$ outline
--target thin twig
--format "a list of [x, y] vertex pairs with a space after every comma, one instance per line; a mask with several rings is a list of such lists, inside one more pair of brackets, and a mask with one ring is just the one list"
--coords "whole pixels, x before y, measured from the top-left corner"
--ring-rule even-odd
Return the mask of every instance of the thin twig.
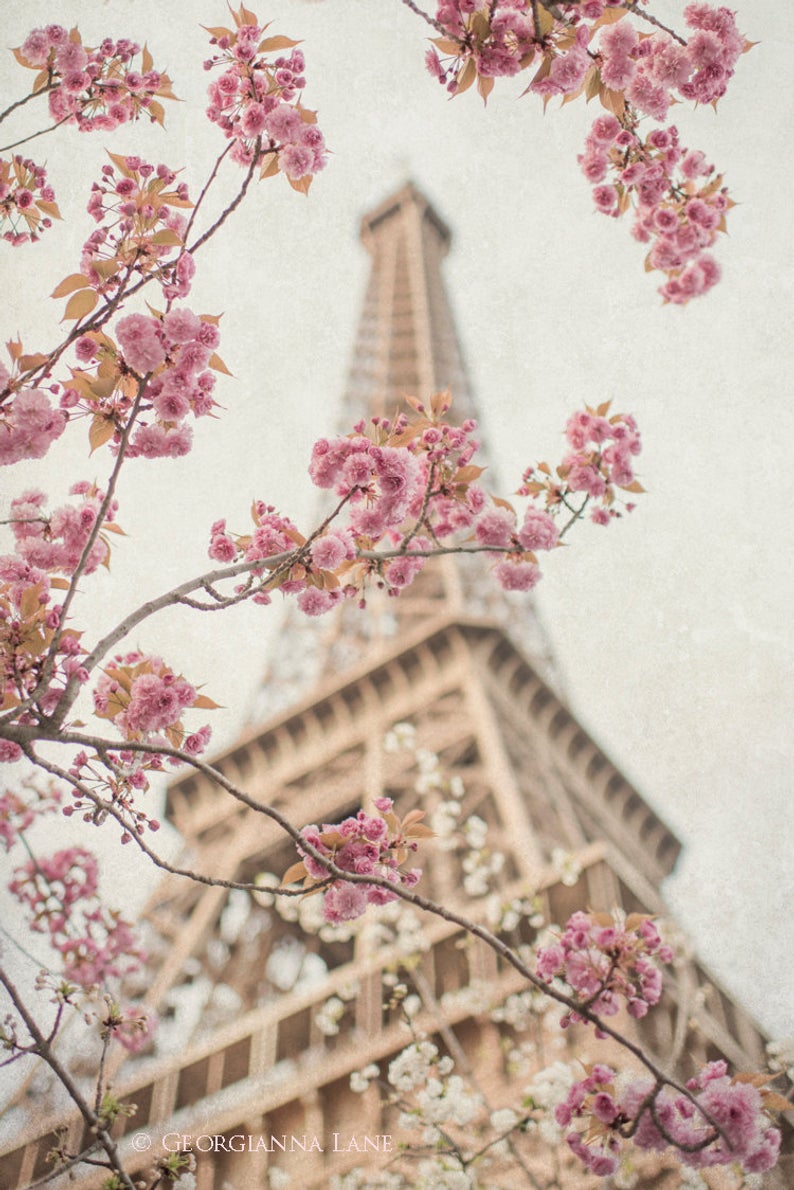
[[[116, 821], [157, 868], [169, 874], [185, 878], [209, 887], [219, 887], [265, 895], [289, 897], [300, 897], [304, 895], [303, 890], [274, 887], [251, 881], [246, 882], [229, 880], [220, 877], [204, 875], [194, 870], [176, 866], [164, 859], [149, 846], [133, 824], [128, 821], [118, 806], [102, 798], [70, 773], [53, 762], [35, 755], [30, 755], [31, 761], [48, 772], [72, 785], [79, 794]], [[313, 887], [319, 889], [332, 882], [334, 877], [330, 876]], [[113, 747], [107, 740], [108, 747]], [[125, 742], [124, 749], [129, 748]]]
[[56, 1056], [28, 1010], [20, 993], [4, 969], [0, 966], [0, 981], [4, 986], [14, 1006], [21, 1017], [36, 1047], [36, 1051], [45, 1063], [50, 1067], [65, 1089], [91, 1131], [96, 1135], [98, 1142], [107, 1154], [111, 1169], [116, 1173], [126, 1190], [136, 1190], [134, 1182], [124, 1170], [116, 1143], [102, 1123], [101, 1119], [89, 1106], [71, 1075]]
[[446, 37], [451, 37], [450, 32], [438, 21], [423, 10], [412, 0], [402, 0], [402, 3], [442, 35]]
[[254, 154], [246, 176], [236, 197], [217, 219], [214, 224], [187, 249], [191, 255], [217, 231], [240, 204], [245, 196], [255, 171], [259, 164], [259, 159], [261, 144], [261, 138], [257, 138]]
[[638, 0], [624, 0], [623, 7], [630, 13], [660, 29], [666, 32], [681, 45], [686, 46], [687, 42], [686, 39], [677, 34], [673, 29], [664, 24], [652, 14], [639, 8]]
[[8, 106], [4, 111], [0, 113], [0, 123], [3, 123], [11, 113], [25, 105], [32, 100], [47, 93], [54, 88], [55, 84], [50, 81], [47, 85], [36, 91], [31, 92], [21, 99], [16, 101]]
[[72, 118], [71, 114], [64, 117], [53, 125], [38, 131], [5, 146], [0, 147], [0, 152], [4, 152], [18, 147], [55, 130]]
[[[534, 973], [511, 947], [486, 927], [385, 877], [354, 873], [341, 868], [319, 850], [274, 806], [257, 801], [211, 765], [176, 748], [138, 742], [124, 741], [124, 748], [174, 757], [189, 765], [228, 792], [234, 799], [271, 819], [307, 854], [319, 862], [332, 877], [345, 883], [375, 885], [391, 891], [399, 898], [462, 929], [482, 941], [516, 970], [538, 991], [576, 1013], [633, 1055], [661, 1083], [674, 1089], [690, 1101], [699, 1113], [728, 1143], [723, 1129], [686, 1086], [669, 1076], [636, 1044], [575, 998], [546, 983], [541, 977]], [[42, 730], [40, 739], [55, 739], [83, 747], [101, 748], [109, 746], [107, 741], [75, 732], [66, 731], [49, 737]]]
[[[129, 441], [149, 379], [148, 374], [140, 379], [136, 396], [128, 415], [127, 423], [121, 434], [117, 456], [107, 484], [107, 489], [82, 552], [77, 566], [71, 576], [68, 589], [61, 608], [59, 623], [49, 648], [49, 655], [40, 680], [31, 697], [35, 701], [43, 692], [50, 680], [55, 667], [58, 647], [65, 628], [69, 609], [77, 593], [79, 581], [85, 571], [93, 547], [102, 529], [106, 515], [112, 504], [121, 468], [124, 462]], [[62, 700], [64, 704], [60, 716], [61, 701], [53, 712], [53, 722], [62, 722], [79, 687], [79, 681], [72, 675], [67, 683]], [[74, 693], [70, 701], [70, 684]]]
[[185, 228], [184, 241], [186, 241], [194, 223], [199, 209], [216, 177], [221, 164], [233, 146], [233, 142], [230, 142], [219, 156], [216, 161], [210, 174], [202, 189], [196, 202], [193, 207]]

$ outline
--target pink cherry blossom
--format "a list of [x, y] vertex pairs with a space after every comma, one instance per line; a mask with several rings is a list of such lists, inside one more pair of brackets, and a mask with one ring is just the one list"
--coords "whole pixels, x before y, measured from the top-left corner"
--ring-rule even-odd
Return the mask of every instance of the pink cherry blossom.
[[165, 360], [166, 350], [162, 339], [158, 333], [159, 329], [157, 319], [139, 314], [131, 314], [120, 320], [116, 326], [116, 335], [124, 352], [125, 358], [130, 367], [142, 374], [153, 371]]
[[546, 512], [531, 507], [526, 510], [524, 522], [518, 535], [518, 540], [523, 548], [530, 551], [539, 550], [550, 550], [556, 546], [559, 538], [559, 530], [553, 518]]

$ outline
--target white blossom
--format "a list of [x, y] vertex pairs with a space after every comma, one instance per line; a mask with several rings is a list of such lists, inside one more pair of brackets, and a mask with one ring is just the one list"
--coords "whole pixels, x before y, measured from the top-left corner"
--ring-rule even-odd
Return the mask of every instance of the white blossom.
[[439, 804], [432, 813], [429, 820], [430, 828], [434, 831], [438, 841], [438, 846], [443, 850], [451, 850], [455, 845], [454, 834], [458, 831], [461, 806], [459, 801], [448, 799]]
[[444, 993], [440, 1001], [442, 1007], [448, 1012], [458, 1012], [462, 1010], [472, 1015], [478, 1015], [488, 1011], [491, 1003], [491, 991], [488, 985], [480, 981], [475, 980], [466, 986]]
[[350, 1086], [351, 1090], [357, 1093], [361, 1093], [367, 1090], [371, 1081], [379, 1076], [379, 1067], [372, 1062], [361, 1070], [353, 1072], [350, 1077]]
[[492, 1112], [490, 1118], [491, 1125], [498, 1133], [504, 1133], [516, 1126], [519, 1121], [519, 1117], [513, 1109], [509, 1108], [502, 1108]]
[[635, 1190], [639, 1185], [639, 1178], [637, 1172], [629, 1165], [619, 1167], [612, 1177], [612, 1182], [615, 1190]]
[[517, 1031], [521, 1031], [528, 1028], [536, 1011], [536, 1003], [534, 994], [528, 990], [510, 996], [500, 1005], [491, 1012], [491, 1019], [498, 1023], [507, 1023]]
[[276, 902], [277, 898], [266, 890], [278, 888], [280, 884], [280, 878], [273, 873], [269, 872], [257, 873], [254, 878], [254, 882], [257, 886], [257, 890], [254, 895], [258, 904], [267, 907], [271, 906]]
[[769, 1063], [771, 1070], [785, 1070], [790, 1080], [794, 1081], [794, 1036], [767, 1043], [766, 1049], [770, 1059]]
[[488, 830], [488, 825], [483, 819], [476, 815], [471, 815], [466, 821], [463, 828], [465, 837], [469, 846], [474, 849], [479, 849], [484, 846]]
[[384, 750], [389, 753], [395, 753], [402, 750], [412, 749], [415, 743], [416, 729], [410, 722], [399, 722], [387, 733], [384, 739]]
[[578, 881], [582, 870], [581, 865], [575, 855], [561, 848], [554, 848], [551, 855], [552, 867], [563, 885], [570, 887], [574, 886]]
[[417, 995], [410, 995], [405, 998], [402, 1005], [403, 1012], [410, 1020], [418, 1014], [422, 1007], [421, 998]]
[[576, 1078], [573, 1067], [569, 1064], [558, 1061], [536, 1072], [530, 1084], [524, 1088], [524, 1095], [531, 1100], [533, 1106], [550, 1111], [565, 1099]]
[[425, 1082], [429, 1074], [432, 1063], [438, 1055], [436, 1047], [430, 1042], [424, 1041], [414, 1043], [402, 1051], [390, 1064], [388, 1072], [388, 1081], [399, 1091], [409, 1091]]
[[332, 996], [315, 1015], [315, 1022], [320, 1031], [327, 1036], [332, 1036], [339, 1033], [339, 1022], [345, 1013], [345, 1004], [338, 996]]
[[477, 1116], [482, 1106], [481, 1095], [471, 1091], [461, 1077], [453, 1074], [443, 1083], [436, 1079], [428, 1079], [424, 1087], [418, 1092], [416, 1097], [423, 1121], [438, 1125], [454, 1124], [460, 1127], [467, 1125]]
[[418, 1179], [416, 1184], [419, 1190], [469, 1190], [477, 1184], [474, 1174], [461, 1169], [455, 1158], [449, 1156], [426, 1161], [420, 1164], [417, 1171]]
[[708, 1185], [698, 1170], [682, 1166], [680, 1171], [682, 1179], [681, 1184], [682, 1190], [708, 1190]]

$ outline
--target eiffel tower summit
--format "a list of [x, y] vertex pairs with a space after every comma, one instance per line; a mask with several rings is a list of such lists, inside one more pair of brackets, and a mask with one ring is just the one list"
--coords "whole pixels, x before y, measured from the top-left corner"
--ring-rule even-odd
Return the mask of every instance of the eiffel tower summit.
[[[282, 897], [268, 892], [296, 859], [294, 846], [273, 823], [225, 795], [209, 774], [194, 771], [170, 784], [166, 815], [185, 841], [181, 865], [236, 886], [257, 883], [262, 892], [200, 884], [169, 873], [151, 897], [142, 917], [149, 964], [137, 993], [161, 1023], [148, 1048], [108, 1069], [115, 1094], [135, 1112], [117, 1120], [113, 1131], [129, 1171], [144, 1170], [168, 1154], [192, 1150], [196, 1190], [429, 1187], [554, 1190], [765, 1187], [781, 1190], [794, 1185], [790, 1125], [782, 1118], [784, 1155], [776, 1170], [752, 1182], [721, 1169], [686, 1174], [668, 1153], [642, 1153], [608, 1180], [593, 1176], [570, 1151], [551, 1111], [587, 1063], [623, 1061], [615, 1046], [580, 1025], [559, 1029], [560, 1007], [534, 992], [518, 970], [456, 923], [396, 902], [335, 926], [321, 919], [321, 897]], [[212, 764], [218, 772], [296, 823], [335, 823], [387, 796], [400, 816], [420, 806], [436, 835], [421, 847], [421, 894], [494, 928], [521, 954], [578, 910], [654, 915], [675, 938], [660, 891], [680, 852], [679, 840], [576, 720], [560, 696], [550, 648], [534, 607], [496, 590], [479, 555], [435, 559], [399, 598], [334, 611], [329, 624], [291, 621], [275, 648], [249, 728]], [[452, 234], [418, 188], [408, 183], [362, 219], [362, 238], [372, 264], [343, 409], [345, 429], [362, 417], [393, 416], [407, 393], [425, 397], [449, 387], [457, 420], [477, 415], [441, 272]], [[764, 1034], [684, 946], [666, 977], [662, 1001], [641, 1020], [620, 1019], [620, 1027], [668, 1073], [690, 1079], [708, 1062], [725, 1058], [733, 1071], [761, 1071], [766, 1063]], [[0, 1156], [1, 1190], [21, 1190], [46, 1178], [54, 1128], [63, 1127], [67, 1150], [81, 1152], [86, 1125], [46, 1081], [33, 1079], [17, 1095], [17, 1138]], [[90, 1076], [95, 1056], [74, 1051], [65, 1057], [77, 1082]], [[457, 1095], [458, 1123], [433, 1125], [433, 1107]], [[107, 1172], [83, 1166], [77, 1184], [86, 1190], [101, 1187]], [[412, 1054], [431, 1062], [418, 1084], [409, 1076]], [[66, 1173], [46, 1184], [70, 1186]]]

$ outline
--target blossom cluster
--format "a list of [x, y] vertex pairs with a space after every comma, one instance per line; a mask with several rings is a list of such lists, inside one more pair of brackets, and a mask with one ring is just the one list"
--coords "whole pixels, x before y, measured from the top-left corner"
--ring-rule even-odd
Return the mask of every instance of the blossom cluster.
[[[701, 3], [688, 4], [683, 16], [692, 32], [687, 42], [673, 38], [667, 31], [640, 33], [619, 0], [588, 0], [558, 4], [556, 14], [527, 0], [440, 0], [435, 17], [449, 36], [433, 40], [447, 57], [443, 62], [434, 49], [426, 57], [427, 69], [454, 94], [475, 80], [517, 75], [541, 58], [541, 64], [528, 89], [543, 96], [577, 95], [588, 77], [598, 73], [598, 82], [615, 92], [625, 92], [625, 98], [641, 112], [663, 120], [676, 90], [683, 99], [710, 104], [722, 96], [747, 43], [737, 28], [732, 10]], [[609, 7], [620, 11], [607, 13]]]
[[57, 574], [72, 575], [81, 564], [83, 574], [89, 574], [108, 561], [110, 549], [107, 533], [119, 531], [115, 523], [117, 504], [111, 500], [104, 512], [102, 523], [86, 553], [90, 537], [94, 534], [105, 494], [94, 485], [84, 481], [72, 485], [70, 492], [82, 499], [47, 513], [45, 494], [37, 490], [26, 491], [11, 502], [10, 511], [17, 552], [0, 558], [0, 579], [4, 585], [0, 597], [0, 657], [3, 669], [3, 706], [11, 707], [32, 693], [37, 687], [57, 632], [58, 644], [48, 686], [37, 702], [44, 714], [53, 712], [70, 677], [84, 683], [89, 677], [81, 662], [80, 634], [72, 629], [61, 629], [62, 606], [51, 602], [52, 592], [67, 585]]
[[[253, 502], [251, 513], [255, 528], [251, 534], [233, 537], [227, 530], [225, 518], [213, 523], [210, 534], [209, 556], [216, 561], [229, 562], [241, 557], [250, 562], [263, 561], [275, 555], [281, 555], [305, 544], [305, 540], [288, 517], [279, 514], [273, 506], [259, 500]], [[286, 568], [280, 587], [285, 594], [298, 593], [299, 607], [308, 615], [320, 615], [342, 596], [338, 589], [323, 590], [323, 576], [310, 576], [307, 566], [297, 561]], [[253, 595], [254, 603], [269, 604], [270, 597], [266, 584]], [[266, 568], [255, 567], [251, 573], [261, 578]], [[320, 586], [308, 586], [309, 581], [317, 582]]]
[[[408, 856], [417, 850], [418, 840], [432, 836], [432, 831], [422, 825], [423, 811], [412, 810], [401, 821], [393, 812], [393, 801], [381, 796], [373, 802], [378, 815], [370, 815], [362, 810], [337, 825], [305, 826], [300, 834], [323, 858], [341, 869], [362, 877], [376, 877], [402, 888], [414, 888], [421, 875], [421, 869], [401, 870]], [[332, 877], [319, 859], [298, 845], [301, 860], [289, 868], [281, 882], [286, 885], [301, 879], [307, 892], [319, 883], [328, 884], [323, 895], [323, 916], [326, 921], [334, 923], [352, 920], [361, 916], [369, 905], [384, 905], [396, 899], [397, 893], [382, 885], [348, 881]]]
[[[160, 821], [136, 803], [136, 795], [149, 790], [149, 772], [162, 772], [165, 758], [158, 752], [139, 753], [123, 748], [117, 752], [105, 751], [101, 759], [82, 750], [75, 755], [67, 773], [72, 781], [71, 801], [62, 807], [63, 816], [70, 817], [80, 811], [84, 822], [99, 825], [105, 820], [110, 806], [119, 811], [125, 824], [120, 841], [125, 844], [131, 841], [133, 831], [141, 837], [147, 829], [154, 832], [160, 829]], [[183, 747], [192, 754], [200, 753], [209, 741], [211, 728], [205, 726], [184, 742]]]
[[[9, 710], [29, 698], [39, 686], [47, 660], [51, 658], [52, 670], [47, 687], [37, 702], [44, 715], [51, 713], [60, 700], [66, 682], [73, 676], [81, 683], [88, 677], [81, 660], [80, 633], [70, 628], [60, 633], [57, 648], [54, 648], [54, 638], [60, 624], [62, 606], [49, 604], [49, 584], [46, 575], [37, 579], [39, 572], [20, 559], [0, 559], [0, 579], [4, 583], [0, 595], [0, 664], [2, 668], [2, 710]], [[0, 742], [0, 762], [14, 762], [22, 757], [22, 749], [15, 740], [5, 739]]]
[[490, 5], [472, 0], [441, 0], [437, 7], [436, 18], [453, 39], [451, 45], [444, 38], [435, 40], [435, 45], [449, 57], [444, 64], [435, 49], [427, 52], [426, 67], [454, 95], [466, 81], [462, 76], [460, 59], [465, 57], [464, 46], [481, 78], [516, 75], [522, 68], [522, 63], [533, 60], [538, 48], [531, 6], [500, 2]]
[[[205, 63], [206, 70], [222, 67], [222, 73], [209, 85], [207, 117], [233, 142], [232, 155], [239, 163], [249, 165], [256, 158], [263, 177], [280, 171], [299, 189], [307, 189], [313, 175], [323, 168], [326, 162], [325, 141], [316, 123], [315, 114], [301, 105], [300, 96], [305, 86], [305, 59], [296, 42], [281, 36], [266, 36], [266, 26], [259, 26], [253, 13], [241, 6], [238, 13], [232, 12], [236, 26], [235, 30], [219, 27], [211, 28], [211, 43], [219, 51]], [[271, 60], [264, 55], [280, 49], [291, 49], [291, 54]]]
[[16, 247], [39, 239], [41, 230], [48, 228], [52, 225], [52, 219], [61, 217], [56, 203], [54, 190], [47, 182], [46, 169], [29, 159], [17, 154], [10, 159], [0, 158], [0, 233], [5, 241]]
[[[565, 437], [571, 449], [556, 469], [556, 480], [546, 463], [526, 470], [518, 493], [536, 498], [543, 495], [548, 509], [569, 506], [571, 496], [585, 495], [585, 504], [595, 503], [590, 519], [602, 526], [621, 514], [615, 506], [618, 488], [634, 494], [644, 490], [635, 477], [632, 461], [641, 451], [641, 440], [636, 421], [632, 415], [617, 414], [608, 417], [610, 403], [606, 402], [596, 408], [588, 407], [571, 415], [566, 424]], [[624, 509], [631, 511], [635, 504], [627, 502]]]
[[136, 969], [144, 959], [131, 926], [120, 913], [104, 908], [98, 893], [98, 864], [95, 856], [83, 847], [71, 847], [47, 856], [37, 856], [15, 869], [8, 889], [30, 913], [31, 930], [48, 935], [50, 942], [62, 957], [64, 978], [85, 989], [104, 982], [110, 976], [118, 977]]
[[209, 737], [209, 729], [187, 736], [181, 722], [181, 716], [188, 707], [211, 709], [214, 704], [181, 676], [176, 674], [158, 657], [138, 652], [117, 655], [98, 678], [93, 696], [95, 714], [112, 722], [127, 740], [139, 740], [155, 736], [166, 739], [174, 747], [184, 746], [188, 752], [201, 752]]
[[[597, 184], [593, 195], [598, 210], [617, 217], [636, 199], [637, 217], [634, 233], [643, 243], [659, 235], [646, 267], [666, 271], [669, 281], [660, 291], [665, 300], [681, 304], [709, 290], [720, 278], [718, 266], [704, 251], [724, 228], [724, 213], [729, 205], [720, 180], [698, 191], [694, 180], [710, 171], [702, 154], [679, 149], [675, 129], [659, 129], [647, 135], [644, 144], [635, 133], [641, 115], [664, 122], [671, 103], [681, 100], [713, 104], [723, 96], [739, 58], [752, 45], [739, 33], [732, 10], [703, 3], [690, 3], [683, 14], [690, 31], [687, 41], [664, 30], [640, 32], [616, 0], [590, 0], [556, 5], [554, 13], [527, 0], [440, 0], [435, 17], [446, 33], [425, 56], [428, 69], [454, 95], [476, 83], [485, 100], [497, 76], [512, 76], [540, 62], [527, 91], [541, 95], [545, 102], [559, 94], [565, 102], [584, 94], [588, 100], [597, 96], [611, 114], [596, 121], [580, 163], [587, 179]], [[614, 182], [604, 183], [610, 167], [615, 173]], [[680, 163], [681, 179], [673, 177], [673, 167]]]
[[[0, 840], [8, 853], [21, 836], [36, 820], [38, 816], [55, 811], [61, 802], [61, 792], [56, 786], [51, 785], [43, 789], [31, 784], [25, 790], [25, 797], [11, 789], [6, 789], [0, 796]], [[9, 741], [1, 741], [1, 745]]]
[[726, 7], [716, 8], [704, 3], [692, 3], [685, 8], [684, 17], [687, 24], [694, 31], [683, 46], [664, 31], [642, 36], [629, 20], [612, 25], [602, 31], [599, 44], [601, 78], [613, 90], [625, 91], [626, 98], [637, 110], [658, 120], [664, 119], [676, 91], [681, 98], [700, 103], [713, 103], [724, 95], [738, 59], [745, 50], [747, 42], [737, 29], [734, 13]]
[[167, 312], [161, 320], [142, 315], [129, 315], [117, 324], [116, 331], [127, 365], [138, 373], [154, 372], [146, 387], [144, 398], [155, 416], [152, 424], [138, 423], [130, 442], [129, 457], [174, 457], [189, 452], [193, 434], [184, 421], [188, 414], [198, 417], [209, 415], [215, 406], [212, 394], [216, 381], [212, 369], [222, 365], [214, 353], [220, 339], [217, 323], [208, 317], [200, 318], [186, 307]]
[[[606, 914], [578, 912], [570, 917], [557, 943], [537, 950], [537, 973], [547, 984], [559, 976], [572, 988], [582, 1007], [602, 1016], [614, 1016], [624, 1001], [630, 1016], [641, 1019], [661, 998], [663, 979], [656, 962], [669, 963], [672, 959], [672, 949], [663, 943], [653, 921], [645, 915], [632, 914], [626, 920]], [[584, 1019], [577, 1011], [569, 1010], [561, 1020], [563, 1026]]]
[[[560, 1062], [535, 1072], [532, 1082], [525, 1090], [519, 1111], [508, 1105], [494, 1108], [485, 1104], [480, 1094], [455, 1072], [452, 1058], [440, 1054], [437, 1045], [416, 1033], [413, 1041], [390, 1062], [383, 1079], [379, 1067], [373, 1062], [350, 1076], [350, 1090], [363, 1094], [375, 1080], [390, 1086], [389, 1099], [400, 1111], [399, 1127], [419, 1133], [415, 1148], [436, 1150], [433, 1158], [411, 1167], [412, 1179], [396, 1174], [395, 1186], [469, 1187], [502, 1184], [499, 1174], [506, 1172], [501, 1160], [514, 1161], [505, 1141], [530, 1132], [551, 1145], [560, 1142], [560, 1131], [551, 1114], [555, 1106], [565, 1098], [574, 1079], [573, 1068]], [[409, 1004], [418, 997], [408, 996], [402, 1001], [403, 1012], [409, 1019], [415, 1015]], [[393, 992], [406, 994], [405, 985], [398, 985]], [[363, 1185], [356, 1181], [349, 1185]]]
[[317, 487], [334, 492], [346, 509], [347, 523], [339, 526], [332, 517], [309, 542], [288, 519], [260, 500], [253, 504], [254, 534], [236, 536], [228, 532], [225, 519], [215, 522], [211, 528], [209, 556], [220, 562], [274, 558], [270, 576], [252, 598], [268, 603], [268, 590], [278, 586], [284, 594], [297, 594], [298, 607], [309, 616], [323, 615], [344, 598], [363, 600], [366, 585], [373, 580], [394, 596], [412, 583], [436, 548], [449, 544], [461, 550], [477, 550], [493, 557], [492, 578], [505, 590], [530, 591], [542, 577], [536, 552], [556, 549], [563, 531], [555, 519], [562, 511], [577, 520], [590, 500], [600, 501], [591, 518], [602, 524], [619, 515], [615, 506], [617, 488], [640, 492], [630, 461], [642, 449], [634, 417], [620, 414], [607, 418], [609, 403], [573, 416], [568, 422], [567, 439], [575, 449], [564, 458], [555, 480], [547, 463], [528, 470], [518, 494], [546, 501], [545, 510], [531, 503], [520, 520], [509, 502], [490, 498], [477, 481], [483, 470], [472, 463], [478, 444], [473, 419], [456, 426], [444, 421], [450, 405], [449, 393], [437, 393], [428, 406], [410, 397], [415, 417], [373, 418], [369, 426], [361, 420], [350, 435], [319, 439], [314, 445], [308, 473]]
[[101, 529], [84, 560], [83, 555], [100, 513], [105, 496], [102, 490], [87, 481], [80, 481], [69, 487], [70, 494], [81, 498], [79, 503], [63, 505], [50, 513], [46, 512], [47, 496], [41, 491], [34, 488], [11, 500], [10, 517], [17, 550], [16, 558], [7, 557], [1, 560], [4, 565], [22, 561], [26, 566], [19, 568], [18, 584], [46, 583], [48, 573], [72, 574], [83, 560], [82, 574], [92, 574], [100, 564], [107, 564], [110, 554], [107, 532], [119, 532], [115, 519], [119, 504], [114, 498], [105, 510]]
[[105, 1025], [113, 1036], [129, 1053], [136, 1054], [148, 1046], [157, 1030], [159, 1022], [158, 1017], [137, 1005], [126, 1005], [123, 1010], [114, 1012]]
[[554, 1110], [558, 1124], [567, 1128], [574, 1119], [585, 1119], [588, 1125], [587, 1141], [577, 1129], [569, 1132], [566, 1138], [569, 1147], [595, 1175], [608, 1177], [616, 1171], [625, 1136], [630, 1135], [636, 1148], [660, 1153], [673, 1145], [683, 1166], [698, 1169], [737, 1164], [747, 1174], [766, 1172], [777, 1163], [781, 1138], [780, 1130], [771, 1126], [767, 1110], [780, 1098], [757, 1087], [752, 1076], [729, 1078], [725, 1061], [710, 1061], [687, 1085], [690, 1096], [671, 1088], [663, 1088], [652, 1078], [640, 1075], [619, 1086], [614, 1069], [603, 1065], [590, 1067], [586, 1078], [571, 1085], [567, 1098]]
[[66, 426], [68, 418], [64, 410], [53, 407], [48, 394], [39, 388], [25, 389], [12, 396], [10, 373], [0, 362], [0, 400], [4, 401], [0, 407], [0, 466], [10, 465], [25, 459], [42, 458], [47, 452], [52, 443], [60, 437]]
[[156, 275], [167, 298], [187, 296], [195, 269], [192, 257], [184, 251], [185, 217], [179, 212], [192, 206], [186, 183], [177, 181], [177, 173], [162, 162], [155, 166], [138, 156], [110, 154], [112, 164], [102, 166], [101, 179], [92, 184], [87, 210], [99, 225], [82, 246], [80, 273], [69, 275], [55, 290], [53, 297], [72, 295], [66, 310], [66, 318], [82, 317], [92, 309], [98, 295], [111, 295], [134, 276]]
[[110, 440], [116, 449], [135, 405], [136, 423], [127, 445], [127, 457], [179, 457], [190, 452], [193, 433], [185, 418], [209, 415], [214, 408], [215, 370], [226, 369], [214, 350], [221, 342], [216, 319], [206, 314], [200, 317], [184, 306], [162, 315], [129, 314], [116, 323], [117, 344], [102, 332], [89, 332], [79, 337], [74, 347], [83, 367], [74, 370], [61, 400], [68, 408], [92, 415], [89, 439], [94, 449]]
[[[152, 121], [163, 124], [163, 110], [156, 97], [173, 99], [169, 77], [165, 73], [154, 70], [151, 56], [146, 48], [126, 38], [115, 40], [106, 37], [98, 47], [84, 46], [78, 29], [68, 30], [56, 23], [31, 31], [21, 46], [14, 51], [18, 64], [38, 72], [32, 90], [48, 89], [50, 114], [55, 121], [75, 123], [81, 131], [99, 130], [109, 131], [146, 113]], [[134, 59], [141, 54], [140, 69], [136, 69]]]
[[[394, 420], [373, 418], [370, 438], [362, 421], [350, 436], [315, 442], [309, 472], [314, 483], [349, 501], [349, 530], [358, 548], [372, 548], [376, 542], [397, 545], [403, 541], [401, 556], [388, 562], [382, 572], [387, 588], [395, 592], [410, 584], [425, 565], [421, 552], [431, 550], [432, 544], [473, 531], [478, 544], [511, 555], [493, 568], [496, 581], [506, 589], [530, 590], [541, 576], [532, 549], [551, 549], [557, 542], [556, 528], [546, 514], [528, 513], [521, 532], [515, 533], [515, 515], [509, 507], [492, 507], [484, 490], [476, 481], [483, 470], [471, 463], [479, 444], [474, 437], [476, 422], [468, 418], [458, 427], [443, 420], [450, 406], [449, 394], [438, 393], [428, 407], [410, 398], [417, 415], [412, 421], [402, 413]], [[401, 535], [400, 528], [406, 520], [412, 527]]]
[[[586, 178], [598, 183], [592, 191], [597, 210], [616, 218], [633, 205], [635, 211], [634, 238], [643, 243], [653, 243], [646, 260], [646, 268], [662, 270], [669, 279], [659, 291], [666, 300], [681, 305], [711, 288], [721, 278], [718, 264], [706, 250], [713, 245], [719, 232], [725, 230], [725, 214], [732, 205], [720, 176], [713, 177], [714, 170], [702, 152], [681, 147], [676, 126], [652, 130], [644, 141], [609, 114], [596, 118], [579, 161]], [[614, 180], [605, 182], [609, 170]]]

